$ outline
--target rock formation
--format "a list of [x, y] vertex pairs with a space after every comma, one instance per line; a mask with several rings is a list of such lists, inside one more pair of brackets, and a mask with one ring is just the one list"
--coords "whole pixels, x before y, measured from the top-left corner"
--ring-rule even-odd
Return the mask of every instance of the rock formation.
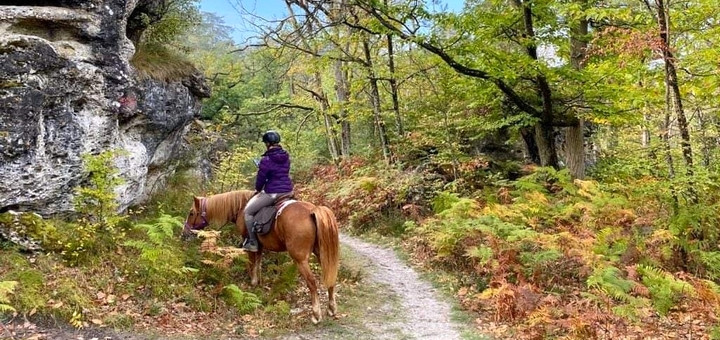
[[163, 82], [139, 77], [130, 64], [135, 48], [129, 37], [138, 36], [136, 21], [151, 0], [0, 0], [0, 212], [12, 209], [31, 211], [46, 215], [71, 211], [73, 189], [83, 182], [82, 155], [113, 149], [123, 150], [116, 163], [126, 183], [117, 190], [120, 206], [124, 208], [143, 200], [163, 177], [172, 171], [171, 164], [182, 146], [182, 138], [189, 124], [200, 111], [199, 97], [208, 97], [209, 91], [200, 75], [172, 82]]

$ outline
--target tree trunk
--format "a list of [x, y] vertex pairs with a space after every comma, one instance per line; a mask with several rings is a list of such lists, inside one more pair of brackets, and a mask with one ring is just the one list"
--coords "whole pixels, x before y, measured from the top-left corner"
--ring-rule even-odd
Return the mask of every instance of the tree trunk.
[[393, 106], [393, 110], [395, 114], [396, 126], [398, 133], [401, 137], [405, 135], [404, 128], [400, 111], [399, 107], [398, 90], [398, 86], [397, 81], [395, 77], [395, 70], [394, 57], [392, 35], [388, 34], [387, 36], [388, 58], [388, 63], [390, 74], [390, 79], [389, 81], [391, 89], [391, 94]]
[[702, 147], [703, 166], [707, 168], [711, 163], [711, 152], [713, 140], [708, 134], [708, 130], [709, 128], [707, 120], [708, 120], [704, 113], [702, 109], [698, 107], [696, 110], [696, 114], [698, 118], [699, 130], [701, 135]]
[[566, 165], [572, 177], [576, 179], [584, 179], [585, 175], [585, 155], [584, 132], [584, 119], [578, 119], [577, 125], [565, 128], [565, 151]]
[[643, 124], [641, 136], [641, 144], [644, 149], [650, 148], [651, 136], [649, 128], [650, 118], [649, 114], [645, 112], [644, 114], [643, 112]]
[[693, 172], [693, 161], [692, 148], [690, 142], [690, 137], [687, 120], [685, 114], [675, 66], [675, 58], [670, 50], [669, 29], [669, 9], [665, 8], [664, 0], [656, 0], [658, 15], [658, 23], [660, 31], [660, 37], [663, 44], [662, 48], [663, 60], [665, 65], [666, 83], [671, 92], [672, 106], [678, 122], [678, 128], [680, 132], [683, 157], [686, 163], [688, 176], [692, 176]]
[[[559, 164], [558, 159], [554, 133], [554, 116], [552, 101], [552, 92], [546, 77], [542, 74], [536, 75], [536, 89], [542, 102], [542, 111], [540, 117], [541, 121], [535, 125], [535, 136], [539, 152], [541, 166], [546, 166], [559, 168]], [[532, 9], [529, 1], [514, 0], [514, 4], [522, 11], [525, 31], [523, 37], [531, 41], [525, 46], [527, 54], [534, 60], [538, 61], [537, 47], [534, 41], [535, 38]]]
[[316, 87], [320, 98], [316, 98], [320, 104], [320, 108], [326, 132], [328, 148], [330, 154], [333, 162], [337, 163], [339, 159], [338, 145], [337, 140], [337, 133], [334, 128], [333, 123], [328, 113], [329, 108], [329, 104], [323, 90], [322, 81], [320, 73], [315, 73], [314, 78]]
[[[572, 126], [565, 128], [565, 153], [566, 165], [572, 177], [578, 179], [584, 179], [585, 175], [585, 160], [584, 119], [578, 117], [577, 123]], [[574, 69], [579, 70], [583, 69], [587, 48], [588, 20], [582, 18], [572, 30], [571, 35], [571, 63]], [[586, 4], [586, 0], [580, 0], [582, 7]]]
[[525, 149], [525, 156], [524, 154], [526, 160], [535, 164], [541, 164], [540, 156], [537, 143], [536, 142], [535, 133], [533, 128], [523, 128], [519, 130], [524, 141]]
[[336, 95], [339, 105], [339, 119], [341, 127], [340, 148], [340, 155], [345, 158], [350, 156], [351, 143], [350, 136], [350, 123], [348, 120], [348, 116], [346, 106], [348, 102], [349, 94], [347, 80], [343, 71], [343, 62], [337, 59], [334, 64], [335, 87]]
[[374, 118], [375, 125], [378, 132], [383, 154], [385, 161], [389, 163], [391, 160], [391, 153], [384, 121], [381, 115], [381, 107], [379, 90], [378, 85], [378, 80], [373, 69], [373, 64], [368, 41], [367, 39], [363, 41], [363, 48], [365, 56], [366, 66], [371, 87], [370, 92], [370, 100]]
[[542, 122], [535, 124], [535, 140], [537, 145], [539, 158], [540, 158], [540, 166], [549, 167], [559, 168], [558, 158], [555, 143], [555, 139], [553, 126]]

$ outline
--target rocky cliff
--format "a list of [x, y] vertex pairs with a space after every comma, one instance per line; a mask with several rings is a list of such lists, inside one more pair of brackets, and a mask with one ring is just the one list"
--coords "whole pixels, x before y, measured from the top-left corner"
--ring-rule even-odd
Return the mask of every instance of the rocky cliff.
[[140, 78], [129, 62], [136, 49], [128, 36], [137, 35], [135, 23], [149, 0], [0, 0], [0, 20], [0, 212], [11, 209], [33, 211], [45, 215], [72, 210], [72, 189], [82, 183], [82, 155], [112, 149], [124, 150], [117, 160], [117, 164], [126, 182], [117, 192], [121, 206], [125, 207], [143, 200], [168, 171], [169, 165], [181, 147], [183, 134], [199, 111], [199, 98], [210, 95], [200, 76], [172, 82], [163, 82]]

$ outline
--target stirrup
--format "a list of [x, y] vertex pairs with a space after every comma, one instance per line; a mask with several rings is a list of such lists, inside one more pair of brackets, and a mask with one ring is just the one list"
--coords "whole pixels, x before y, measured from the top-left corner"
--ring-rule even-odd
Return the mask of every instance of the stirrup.
[[252, 242], [248, 239], [244, 242], [243, 247], [243, 249], [250, 252], [258, 252], [259, 250], [259, 248], [257, 242]]

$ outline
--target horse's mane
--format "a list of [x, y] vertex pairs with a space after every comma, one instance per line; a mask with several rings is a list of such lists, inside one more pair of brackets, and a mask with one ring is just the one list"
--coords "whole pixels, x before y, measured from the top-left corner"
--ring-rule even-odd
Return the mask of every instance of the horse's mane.
[[237, 219], [242, 219], [242, 211], [253, 194], [253, 191], [245, 190], [239, 190], [213, 195], [207, 197], [207, 215], [209, 220], [214, 223], [220, 224], [224, 224]]

